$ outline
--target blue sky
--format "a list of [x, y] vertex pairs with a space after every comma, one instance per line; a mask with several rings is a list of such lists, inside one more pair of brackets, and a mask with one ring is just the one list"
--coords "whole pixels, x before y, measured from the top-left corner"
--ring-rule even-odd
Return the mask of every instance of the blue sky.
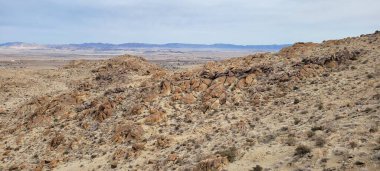
[[167, 43], [171, 42], [192, 43], [272, 44], [291, 43], [301, 41], [312, 41], [317, 42], [327, 39], [343, 38], [349, 36], [355, 36], [365, 33], [370, 33], [380, 29], [380, 0], [0, 0], [0, 42], [19, 41], [33, 43], [72, 43], [95, 42], [118, 43], [133, 42], [156, 43]]

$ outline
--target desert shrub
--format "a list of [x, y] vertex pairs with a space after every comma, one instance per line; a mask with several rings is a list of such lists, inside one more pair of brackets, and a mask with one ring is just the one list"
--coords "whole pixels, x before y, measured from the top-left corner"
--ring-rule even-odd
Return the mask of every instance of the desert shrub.
[[226, 150], [216, 152], [216, 154], [218, 154], [222, 156], [227, 157], [228, 161], [230, 162], [234, 162], [236, 159], [238, 155], [238, 151], [236, 147], [232, 147]]
[[296, 143], [296, 139], [293, 137], [288, 137], [285, 142], [285, 144], [287, 144], [289, 146], [294, 146]]
[[307, 131], [306, 134], [308, 138], [310, 138], [314, 136], [315, 134], [315, 132], [311, 131]]
[[323, 127], [321, 126], [313, 126], [311, 129], [311, 131], [314, 131], [323, 130]]
[[307, 154], [311, 152], [311, 149], [307, 146], [303, 145], [299, 145], [295, 150], [295, 155], [298, 156], [305, 156], [303, 155]]
[[320, 137], [317, 137], [315, 140], [315, 145], [318, 147], [323, 147], [324, 146], [326, 142], [324, 138]]
[[253, 167], [251, 171], [262, 171], [263, 169], [264, 168], [259, 165], [255, 165], [257, 166]]

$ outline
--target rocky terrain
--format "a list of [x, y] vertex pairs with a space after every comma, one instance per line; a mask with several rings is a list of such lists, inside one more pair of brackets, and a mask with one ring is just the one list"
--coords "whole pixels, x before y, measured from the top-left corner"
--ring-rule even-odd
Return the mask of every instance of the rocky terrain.
[[0, 170], [192, 170], [196, 171], [221, 170], [322, 170], [326, 171], [341, 170], [380, 170], [380, 31], [371, 34], [320, 43], [298, 43], [283, 49], [278, 53], [260, 53], [249, 56], [208, 63], [188, 69], [169, 70], [150, 63], [140, 57], [126, 55], [107, 60], [89, 61], [85, 60], [75, 61], [59, 69], [0, 69], [0, 78]]

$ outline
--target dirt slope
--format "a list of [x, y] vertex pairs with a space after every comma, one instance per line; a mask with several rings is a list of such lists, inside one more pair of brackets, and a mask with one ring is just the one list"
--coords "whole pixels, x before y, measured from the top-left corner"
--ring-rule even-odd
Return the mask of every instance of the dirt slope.
[[0, 169], [21, 170], [113, 170], [278, 170], [380, 170], [380, 60], [380, 32], [372, 34], [338, 40], [327, 41], [320, 44], [308, 43], [298, 43], [275, 54], [267, 53], [208, 63], [201, 67], [184, 70], [169, 71], [149, 63], [142, 58], [127, 55], [104, 61], [75, 61], [61, 69], [49, 71], [35, 71], [33, 79], [26, 76], [8, 76], [12, 71], [2, 70], [0, 91], [1, 99], [4, 103], [0, 112]]

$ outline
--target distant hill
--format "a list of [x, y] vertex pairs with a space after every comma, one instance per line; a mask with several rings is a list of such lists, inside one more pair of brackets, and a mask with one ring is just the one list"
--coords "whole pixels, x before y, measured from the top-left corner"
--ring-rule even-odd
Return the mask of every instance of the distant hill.
[[240, 50], [263, 51], [278, 51], [285, 47], [290, 46], [290, 44], [270, 45], [245, 45], [223, 44], [194, 44], [176, 43], [158, 44], [136, 43], [111, 44], [107, 43], [89, 43], [75, 44], [45, 45], [33, 44], [21, 42], [8, 42], [6, 43], [0, 44], [0, 47], [17, 48], [23, 47], [24, 48], [31, 48], [35, 49], [35, 48], [58, 49], [68, 49], [77, 50], [82, 49], [105, 50], [116, 50], [139, 49], [149, 49], [153, 48], [160, 49], [213, 49], [234, 50]]

